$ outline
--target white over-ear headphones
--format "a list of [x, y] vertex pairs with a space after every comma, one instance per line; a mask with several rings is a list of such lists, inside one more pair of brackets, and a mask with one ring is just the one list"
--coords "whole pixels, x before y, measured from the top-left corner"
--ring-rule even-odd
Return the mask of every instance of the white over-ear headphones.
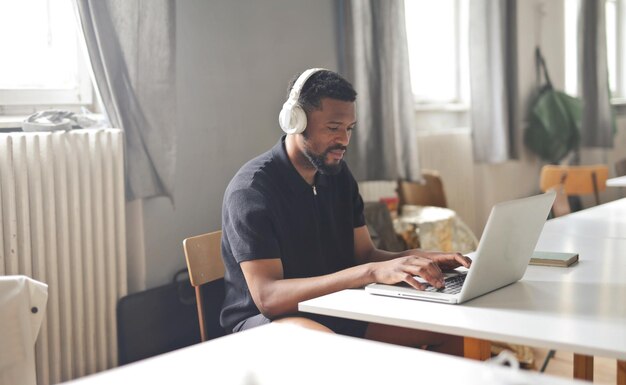
[[294, 84], [290, 92], [289, 97], [283, 106], [279, 114], [279, 124], [283, 131], [288, 134], [298, 134], [303, 133], [307, 125], [307, 120], [305, 110], [299, 105], [298, 101], [302, 88], [306, 82], [314, 73], [325, 70], [322, 68], [313, 68], [305, 71], [300, 75]]

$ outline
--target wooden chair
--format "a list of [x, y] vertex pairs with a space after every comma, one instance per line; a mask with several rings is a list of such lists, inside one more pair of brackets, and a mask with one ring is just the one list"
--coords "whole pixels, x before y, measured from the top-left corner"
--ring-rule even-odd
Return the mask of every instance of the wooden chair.
[[447, 203], [442, 181], [438, 172], [433, 170], [422, 170], [423, 183], [402, 180], [398, 180], [397, 190], [399, 199], [399, 208], [406, 204], [425, 206], [434, 206], [447, 208]]
[[596, 204], [600, 204], [599, 191], [606, 191], [606, 180], [608, 177], [608, 166], [604, 165], [582, 166], [569, 166], [547, 165], [541, 169], [540, 184], [541, 191], [545, 191], [559, 184], [563, 184], [563, 188], [566, 195], [583, 195], [594, 194], [596, 202]]
[[187, 238], [183, 242], [184, 251], [191, 284], [195, 289], [197, 307], [200, 331], [202, 341], [206, 341], [226, 334], [219, 324], [219, 317], [224, 297], [224, 267], [221, 255], [221, 231], [214, 232]]

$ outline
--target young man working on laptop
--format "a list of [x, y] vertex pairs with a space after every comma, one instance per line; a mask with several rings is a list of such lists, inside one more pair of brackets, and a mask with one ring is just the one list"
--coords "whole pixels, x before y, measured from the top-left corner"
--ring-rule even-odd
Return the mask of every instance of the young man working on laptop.
[[443, 253], [410, 250], [398, 254], [375, 249], [364, 221], [363, 204], [356, 183], [343, 159], [356, 123], [355, 101], [356, 93], [350, 83], [334, 72], [312, 68], [296, 78], [279, 118], [281, 127], [286, 133], [272, 149], [245, 164], [230, 182], [224, 197], [222, 251], [225, 267], [226, 296], [220, 319], [224, 328], [236, 332], [271, 322], [286, 322], [309, 328], [413, 346], [430, 345], [436, 350], [462, 355], [462, 338], [359, 322], [298, 312], [297, 307], [299, 302], [345, 289], [362, 287], [373, 282], [390, 284], [404, 282], [420, 290], [424, 288], [413, 276], [419, 276], [438, 289], [444, 285], [442, 270], [470, 266], [470, 259], [457, 253]]

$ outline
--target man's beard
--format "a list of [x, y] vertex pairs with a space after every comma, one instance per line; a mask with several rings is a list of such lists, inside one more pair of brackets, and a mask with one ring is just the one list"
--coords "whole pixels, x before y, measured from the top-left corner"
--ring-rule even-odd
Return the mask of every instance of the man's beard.
[[321, 154], [316, 154], [312, 152], [305, 141], [304, 154], [306, 157], [317, 170], [321, 173], [327, 175], [337, 175], [341, 171], [343, 160], [341, 160], [336, 164], [328, 164], [324, 161], [329, 153], [334, 150], [342, 150], [346, 151], [346, 147], [340, 144], [334, 145], [328, 148]]

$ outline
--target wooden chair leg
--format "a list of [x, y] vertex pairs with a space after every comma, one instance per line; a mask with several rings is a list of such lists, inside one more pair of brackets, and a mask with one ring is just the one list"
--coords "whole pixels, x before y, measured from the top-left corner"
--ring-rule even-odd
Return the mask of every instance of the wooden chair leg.
[[196, 286], [195, 289], [198, 316], [200, 333], [202, 342], [207, 341], [207, 336], [203, 306], [202, 307], [203, 300], [203, 296], [202, 291], [200, 286]]
[[574, 378], [579, 379], [590, 381], [593, 381], [593, 356], [582, 355], [578, 354], [574, 354], [574, 362], [573, 360], [574, 368]]
[[491, 357], [491, 343], [490, 341], [473, 338], [469, 337], [464, 337], [464, 356], [467, 358], [484, 361]]
[[596, 200], [596, 205], [600, 205], [599, 191], [596, 173], [594, 172], [592, 172], [591, 177], [592, 175], [592, 180], [595, 198]]
[[617, 363], [617, 381], [616, 381], [618, 385], [626, 385], [626, 361], [622, 361], [618, 360]]
[[552, 358], [554, 358], [556, 351], [552, 349], [553, 350], [549, 350], [548, 354], [547, 354], [541, 367], [539, 371], [543, 373], [546, 369], [549, 362]]

